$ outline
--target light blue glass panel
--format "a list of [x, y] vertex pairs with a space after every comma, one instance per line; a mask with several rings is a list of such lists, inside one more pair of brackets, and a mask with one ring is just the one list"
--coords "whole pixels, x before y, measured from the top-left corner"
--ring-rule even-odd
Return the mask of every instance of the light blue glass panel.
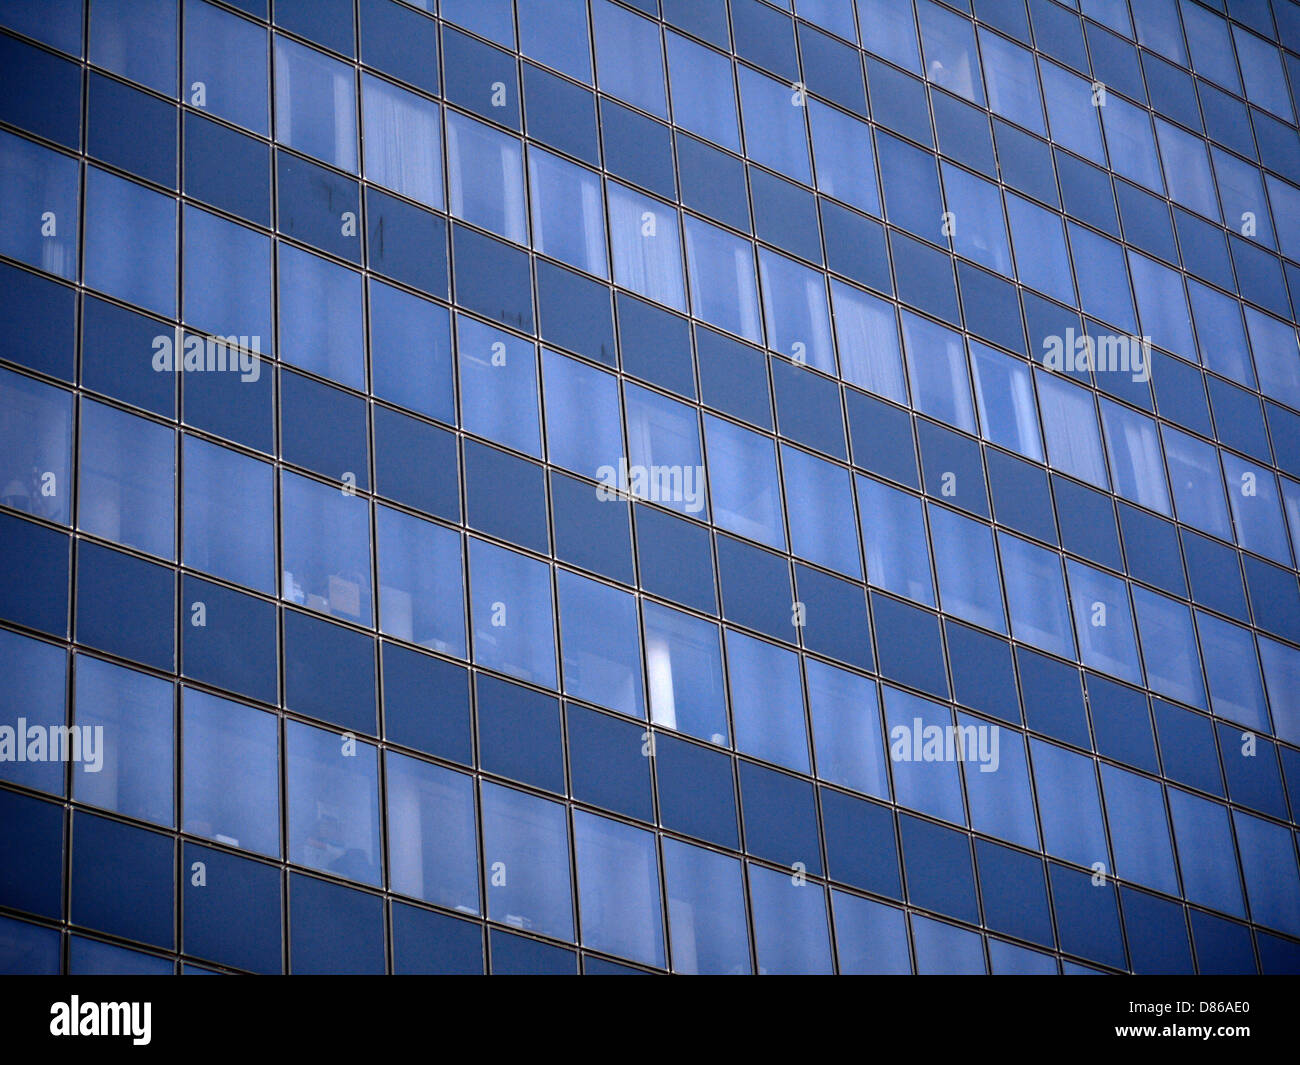
[[737, 749], [765, 760], [806, 773], [810, 771], [799, 656], [793, 652], [732, 630], [726, 630], [725, 637], [728, 665], [728, 686], [735, 724]]
[[1190, 323], [1190, 317], [1180, 275], [1171, 269], [1130, 250], [1128, 255], [1143, 336], [1156, 345], [1190, 360], [1196, 358]]
[[926, 74], [930, 81], [981, 106], [984, 102], [979, 57], [975, 44], [974, 30], [970, 21], [929, 0], [918, 0], [916, 4], [926, 61]]
[[900, 403], [906, 403], [907, 399], [896, 311], [891, 303], [832, 278], [831, 286], [835, 330], [841, 373], [845, 381]]
[[1294, 407], [1300, 406], [1300, 350], [1294, 325], [1274, 318], [1247, 306], [1245, 312], [1247, 328], [1261, 391]]
[[[1104, 167], [1106, 163], [1097, 113], [1100, 109], [1094, 102], [1092, 83], [1043, 58], [1038, 62], [1053, 140], [1074, 152]], [[1099, 93], [1096, 102], [1100, 103], [1101, 97]]]
[[1066, 560], [1076, 632], [1078, 636], [1081, 659], [1085, 665], [1136, 683], [1141, 683], [1141, 673], [1131, 611], [1125, 583], [1117, 578], [1071, 559]]
[[1218, 220], [1214, 183], [1205, 141], [1158, 117], [1156, 123], [1157, 137], [1171, 198], [1186, 207], [1214, 220]]
[[826, 911], [824, 889], [814, 884], [795, 885], [788, 873], [750, 865], [750, 889], [759, 974], [829, 974], [833, 971]]
[[1049, 463], [1054, 467], [1104, 489], [1109, 487], [1092, 393], [1062, 378], [1040, 370], [1035, 374]]
[[[0, 130], [0, 253], [71, 281], [76, 278], [80, 204], [80, 168], [77, 160]], [[101, 288], [119, 278], [111, 247], [107, 243], [110, 228], [117, 219], [109, 217], [92, 229], [99, 244], [98, 261], [87, 260], [87, 282]], [[87, 179], [97, 188], [96, 209], [113, 213], [130, 212], [131, 208], [108, 175], [92, 168]], [[153, 252], [162, 263], [174, 247], [174, 208], [165, 211], [163, 198], [145, 199], [145, 213], [152, 209], [173, 230], [172, 244], [158, 246]], [[161, 289], [150, 290], [147, 272], [131, 283], [121, 278], [123, 286], [161, 299]], [[140, 233], [148, 245], [167, 237], [165, 231]], [[92, 281], [92, 266], [97, 273]]]
[[1111, 868], [1103, 823], [1095, 766], [1092, 759], [1053, 744], [1031, 737], [1030, 748], [1046, 852], [1089, 869], [1098, 861]]
[[665, 964], [661, 896], [654, 833], [582, 811], [574, 811], [574, 832], [583, 945], [658, 968]]
[[685, 306], [679, 224], [675, 208], [611, 182], [608, 189], [613, 275], [615, 283], [657, 302], [682, 310]]
[[668, 508], [702, 518], [707, 516], [705, 473], [701, 451], [697, 409], [627, 381], [624, 386], [629, 446], [628, 455], [630, 466], [647, 472], [648, 484], [646, 491], [634, 493], [652, 499]]
[[[981, 719], [958, 712], [958, 723], [961, 728], [986, 729], [986, 749], [992, 756], [966, 766], [965, 781], [972, 829], [1036, 850], [1040, 844], [1025, 747], [1025, 738], [1020, 732], [1002, 725], [991, 725]], [[978, 730], [975, 734], [978, 746], [980, 734]]]
[[870, 128], [866, 124], [813, 98], [806, 99], [811, 127], [817, 187], [820, 192], [874, 215], [880, 215], [879, 193], [877, 188]]
[[744, 893], [740, 863], [734, 858], [664, 836], [663, 854], [674, 972], [686, 974], [738, 975], [751, 973]]
[[544, 348], [543, 353], [543, 374], [548, 458], [552, 462], [589, 477], [600, 477], [600, 467], [607, 466], [615, 472], [624, 453], [617, 380], [614, 376]]
[[1205, 696], [1201, 680], [1200, 661], [1196, 646], [1190, 614], [1187, 605], [1134, 584], [1132, 591], [1148, 683], [1153, 690], [1193, 706], [1205, 708]]
[[481, 788], [483, 827], [483, 859], [486, 872], [489, 918], [510, 926], [566, 940], [574, 938], [568, 826], [564, 805], [483, 781]]
[[269, 353], [272, 349], [272, 242], [263, 234], [186, 204], [183, 217], [182, 308], [184, 321], [197, 329], [221, 337], [238, 336], [240, 348]]
[[[276, 34], [274, 43], [275, 63], [275, 118], [277, 142], [352, 173], [358, 173], [355, 75], [352, 68], [313, 49]], [[376, 134], [392, 133], [377, 122]], [[367, 114], [367, 133], [372, 125]]]
[[187, 434], [182, 444], [182, 528], [183, 564], [235, 583], [271, 594], [275, 592], [274, 473], [271, 465]]
[[1073, 658], [1075, 654], [1059, 555], [1003, 532], [998, 532], [998, 539], [1013, 637], [1063, 657]]
[[460, 535], [456, 531], [381, 505], [376, 514], [380, 595], [379, 608], [380, 629], [388, 635], [457, 657], [465, 657], [464, 591]]
[[946, 211], [951, 213], [951, 237], [954, 251], [986, 266], [1009, 278], [1013, 276], [1011, 258], [1001, 196], [997, 186], [945, 161], [941, 161]]
[[1292, 561], [1282, 514], [1276, 480], [1272, 471], [1244, 460], [1226, 451], [1221, 452], [1237, 541], [1240, 546], [1289, 567]]
[[591, 12], [594, 29], [597, 75], [601, 89], [661, 118], [667, 117], [662, 50], [658, 25], [606, 0], [592, 0]]
[[886, 685], [883, 692], [896, 801], [902, 805], [959, 825], [966, 823], [957, 756], [957, 737], [951, 711], [948, 707]]
[[740, 148], [732, 65], [727, 57], [670, 30], [666, 36], [669, 77], [672, 91], [673, 119], [675, 124], [698, 135], [711, 142], [739, 153]]
[[516, 7], [519, 25], [520, 47], [523, 53], [588, 84], [592, 81], [590, 43], [588, 30], [586, 0], [517, 0]]
[[602, 278], [608, 278], [603, 200], [600, 175], [530, 145], [529, 150], [529, 171], [532, 208], [533, 246], [539, 251]]
[[1102, 762], [1101, 770], [1107, 817], [1116, 865], [1113, 871], [1116, 876], [1174, 895], [1179, 893], [1162, 786], [1158, 782]]
[[285, 724], [289, 861], [306, 867], [375, 886], [381, 883], [381, 848], [377, 749], [370, 743], [291, 720]]
[[[1080, 306], [1086, 314], [1117, 326], [1131, 334], [1137, 331], [1137, 322], [1129, 287], [1129, 282], [1124, 250], [1120, 244], [1072, 222], [1068, 222], [1067, 227], [1078, 284]], [[1094, 352], [1094, 363], [1101, 365], [1100, 361]], [[1099, 328], [1092, 326], [1092, 333], [1100, 333]]]
[[793, 102], [791, 87], [742, 65], [738, 70], [747, 154], [756, 161], [805, 184], [811, 184], [808, 150], [808, 138], [804, 120], [805, 108]]
[[275, 715], [186, 687], [182, 699], [182, 829], [189, 834], [274, 857], [280, 856], [279, 728]]
[[856, 475], [859, 517], [866, 557], [867, 577], [870, 584], [931, 606], [935, 603], [921, 499], [917, 497], [863, 476]]
[[441, 130], [439, 105], [366, 73], [363, 77], [363, 122], [365, 133], [365, 178], [427, 205], [441, 209], [443, 204]]
[[960, 333], [904, 310], [902, 317], [902, 329], [907, 357], [912, 396], [917, 409], [951, 426], [970, 432], [976, 431], [964, 341]]
[[361, 274], [280, 241], [278, 248], [279, 355], [286, 361], [355, 389], [365, 388], [363, 287]]
[[72, 720], [80, 735], [80, 751], [74, 739], [70, 757], [73, 768], [73, 797], [79, 801], [168, 827], [174, 824], [173, 782], [174, 690], [170, 682], [84, 655], [75, 657], [74, 710]]
[[1006, 621], [1002, 603], [990, 526], [931, 503], [928, 507], [942, 609], [980, 626], [1002, 632], [1006, 632]]
[[645, 718], [645, 701], [635, 597], [611, 586], [561, 569], [557, 576], [564, 690], [573, 697], [638, 718]]
[[1005, 354], [977, 341], [970, 341], [971, 365], [975, 382], [975, 395], [982, 435], [986, 439], [1016, 452], [1037, 462], [1043, 462], [1042, 446], [1029, 365], [1021, 360]]
[[469, 555], [472, 604], [474, 662], [478, 664], [548, 688], [557, 688], [554, 634], [554, 609], [549, 565], [471, 537]]
[[759, 248], [760, 272], [768, 345], [771, 349], [828, 373], [836, 373], [824, 275], [766, 248]]
[[369, 508], [365, 498], [345, 495], [340, 489], [287, 471], [281, 471], [282, 594], [285, 599], [311, 609], [365, 625], [373, 624]]
[[80, 408], [78, 483], [78, 527], [86, 532], [168, 559], [175, 559], [175, 506], [176, 464], [174, 431], [157, 423], [84, 398]]
[[1195, 616], [1209, 688], [1211, 709], [1215, 715], [1253, 730], [1270, 731], [1253, 635], [1249, 630], [1196, 609]]
[[1165, 515], [1169, 514], [1169, 495], [1164, 473], [1159, 436], [1153, 419], [1103, 397], [1100, 401], [1107, 450], [1116, 492], [1125, 498]]
[[446, 120], [447, 158], [451, 214], [520, 244], [527, 244], [527, 221], [521, 141], [482, 122], [449, 111]]
[[[86, 168], [86, 230], [84, 252], [84, 279], [88, 286], [168, 317], [176, 316], [176, 264], [177, 216], [175, 200], [93, 167]], [[75, 199], [62, 198], [65, 212], [75, 205]], [[72, 262], [64, 263], [64, 276], [73, 277]], [[47, 184], [58, 181], [53, 172], [48, 172]], [[133, 234], [131, 240], [122, 240], [123, 233]], [[64, 224], [74, 224], [65, 213]], [[33, 218], [32, 227], [39, 229], [39, 222]]]
[[1230, 860], [1235, 852], [1227, 810], [1223, 805], [1195, 796], [1176, 788], [1168, 788], [1168, 794], [1185, 895], [1188, 900], [1235, 916], [1246, 916], [1236, 861]]
[[1111, 165], [1115, 172], [1159, 194], [1165, 191], [1160, 172], [1159, 161], [1148, 112], [1113, 94], [1108, 94], [1105, 106], [1100, 108]]
[[387, 840], [390, 886], [393, 891], [476, 916], [480, 908], [474, 785], [473, 777], [390, 751], [386, 756], [386, 790]]
[[647, 600], [643, 601], [646, 647], [646, 668], [652, 722], [657, 725], [679, 731], [721, 745], [727, 745], [729, 733], [723, 689], [723, 674], [718, 625]]
[[263, 27], [198, 0], [186, 0], [183, 13], [184, 42], [182, 94], [187, 103], [265, 136], [269, 135], [269, 113], [267, 79], [268, 55], [268, 33]]
[[1213, 446], [1163, 424], [1162, 435], [1177, 516], [1181, 521], [1226, 540], [1232, 539], [1217, 452]]
[[1007, 196], [1007, 208], [1020, 281], [1067, 304], [1076, 304], [1075, 291], [1066, 248], [1063, 224], [1060, 216], [1014, 194]]
[[880, 721], [879, 698], [875, 684], [870, 679], [808, 657], [805, 662], [809, 708], [811, 714], [817, 774], [820, 778], [888, 801], [890, 793]]
[[457, 319], [457, 362], [459, 374], [461, 425], [470, 432], [538, 457], [542, 455], [536, 354], [532, 343], [460, 314]]
[[711, 496], [714, 520], [723, 528], [778, 549], [786, 547], [774, 443], [770, 438], [711, 415], [705, 415], [705, 430], [709, 467]]
[[1038, 78], [1032, 53], [1008, 40], [981, 27], [978, 31], [979, 46], [984, 60], [984, 72], [988, 93], [989, 107], [995, 113], [1039, 134], [1046, 133], [1038, 85]]
[[752, 341], [762, 342], [752, 244], [718, 227], [688, 215], [685, 226], [687, 263], [690, 282], [691, 301], [695, 314], [702, 319]]
[[861, 581], [862, 573], [849, 470], [782, 443], [781, 451], [788, 510], [792, 551], [798, 556]]
[[375, 395], [449, 424], [455, 423], [455, 413], [449, 312], [441, 305], [372, 279], [370, 283], [371, 357], [372, 386]]

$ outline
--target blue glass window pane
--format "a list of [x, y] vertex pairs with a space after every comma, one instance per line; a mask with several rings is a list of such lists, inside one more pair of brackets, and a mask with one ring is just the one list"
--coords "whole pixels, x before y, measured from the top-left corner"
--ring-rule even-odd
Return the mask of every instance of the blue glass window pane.
[[464, 429], [540, 458], [540, 434], [536, 356], [532, 343], [464, 316], [457, 316], [457, 360], [459, 373], [461, 421]]
[[455, 422], [449, 314], [444, 307], [373, 280], [370, 289], [372, 384], [376, 395], [449, 424]]
[[183, 443], [183, 539], [185, 564], [242, 585], [269, 592], [274, 588], [274, 560], [273, 527], [274, 503], [273, 473], [270, 466], [235, 452], [187, 435]]
[[1045, 131], [1036, 70], [1032, 53], [981, 27], [978, 31], [979, 46], [984, 60], [984, 71], [989, 97], [989, 106], [992, 111], [1040, 135]]
[[484, 781], [481, 792], [483, 827], [483, 858], [486, 872], [489, 918], [511, 926], [566, 940], [574, 938], [572, 908], [568, 830], [565, 806]]
[[1293, 935], [1300, 931], [1300, 873], [1297, 868], [1292, 835], [1289, 829], [1235, 810], [1233, 815], [1242, 863], [1251, 915], [1254, 921]]
[[723, 694], [723, 681], [718, 629], [714, 624], [646, 600], [644, 604], [648, 687], [652, 722], [722, 745], [727, 743], [729, 731]]
[[74, 816], [73, 833], [78, 843], [73, 850], [71, 886], [71, 919], [75, 924], [169, 949], [174, 945], [175, 906], [174, 889], [175, 854], [173, 838], [103, 818], [80, 813]]
[[1149, 778], [1102, 763], [1101, 769], [1108, 821], [1115, 860], [1114, 875], [1175, 895], [1179, 893], [1162, 786]]
[[268, 49], [267, 31], [253, 22], [234, 16], [200, 0], [185, 0], [184, 16], [183, 97], [192, 105], [265, 136], [269, 134], [269, 113], [267, 83]]
[[175, 432], [161, 425], [90, 400], [82, 400], [80, 420], [78, 526], [86, 532], [169, 559], [175, 558]]
[[1064, 230], [1059, 216], [1015, 195], [1008, 195], [1007, 209], [1017, 260], [1019, 278], [1024, 283], [1068, 304], [1075, 304], [1075, 292], [1065, 242]]
[[686, 220], [686, 251], [693, 309], [700, 318], [753, 341], [761, 340], [761, 333], [752, 244], [702, 220], [688, 216]]
[[1104, 489], [1108, 486], [1096, 411], [1091, 393], [1053, 375], [1037, 372], [1036, 377], [1049, 463], [1054, 467]]
[[824, 279], [822, 274], [765, 248], [759, 254], [760, 275], [769, 348], [828, 373], [836, 371]]
[[1231, 538], [1227, 508], [1225, 504], [1221, 476], [1215, 448], [1169, 426], [1162, 426], [1162, 434], [1177, 515], [1180, 520], [1225, 539]]
[[285, 723], [287, 776], [288, 842], [290, 860], [301, 865], [372, 885], [380, 884], [380, 827], [377, 750], [373, 745], [355, 740], [350, 733], [342, 735], [292, 721]]
[[883, 799], [890, 798], [879, 714], [879, 700], [875, 685], [868, 679], [810, 658], [805, 661], [818, 776], [822, 779]]
[[388, 853], [390, 885], [394, 891], [469, 914], [479, 913], [478, 859], [473, 778], [469, 776], [390, 751], [386, 759], [386, 797]]
[[1221, 455], [1229, 489], [1228, 495], [1238, 542], [1241, 547], [1290, 566], [1291, 554], [1287, 541], [1276, 481], [1272, 472], [1241, 459], [1225, 451]]
[[1006, 276], [1011, 277], [1011, 258], [1000, 192], [995, 185], [943, 161], [941, 165], [945, 192], [944, 210], [951, 212], [951, 233], [954, 250]]
[[323, 613], [366, 624], [373, 623], [371, 587], [369, 509], [364, 499], [284, 470], [281, 481], [283, 596], [291, 602], [304, 604]]
[[1264, 704], [1264, 694], [1256, 657], [1253, 637], [1248, 630], [1198, 610], [1195, 616], [1208, 683], [1212, 710], [1214, 714], [1253, 729], [1269, 731], [1268, 719]]
[[849, 472], [784, 444], [781, 449], [790, 513], [792, 548], [798, 556], [859, 579], [862, 573], [855, 524]]
[[905, 311], [903, 317], [903, 334], [908, 357], [909, 375], [916, 409], [942, 420], [945, 424], [971, 432], [975, 429], [964, 343], [960, 334]]
[[470, 540], [470, 582], [472, 602], [474, 661], [478, 664], [551, 688], [557, 688], [550, 570], [547, 565], [512, 551], [475, 539]]
[[977, 342], [971, 342], [971, 362], [975, 383], [977, 405], [982, 434], [985, 439], [1015, 451], [1037, 462], [1042, 462], [1042, 447], [1029, 367], [1025, 363]]
[[685, 310], [679, 221], [676, 209], [611, 182], [608, 186], [609, 228], [613, 265], [613, 278], [616, 283], [650, 299], [680, 310]]
[[596, 0], [592, 5], [597, 73], [601, 89], [661, 118], [667, 118], [662, 50], [659, 29], [654, 23], [605, 0]]
[[460, 535], [455, 531], [380, 505], [376, 515], [380, 596], [380, 629], [388, 635], [457, 657], [465, 657], [464, 597]]
[[990, 756], [975, 764], [967, 764], [965, 775], [971, 825], [977, 831], [987, 833], [1032, 849], [1038, 849], [1039, 839], [1024, 740], [1018, 731], [996, 725], [991, 726], [979, 718], [959, 712], [958, 725], [963, 729], [975, 728], [976, 750], [978, 755], [982, 728], [986, 737], [984, 752]]
[[282, 242], [278, 246], [278, 300], [280, 356], [288, 362], [356, 389], [364, 388], [364, 322], [362, 282], [360, 274]]
[[858, 0], [858, 26], [863, 47], [884, 57], [908, 69], [920, 70], [920, 59], [916, 39], [916, 31], [910, 9], [887, 0]]
[[558, 590], [565, 691], [576, 698], [641, 718], [646, 715], [635, 597], [599, 582], [560, 569], [558, 576]]
[[271, 241], [262, 234], [187, 205], [184, 213], [183, 274], [182, 304], [184, 320], [197, 328], [218, 336], [239, 335], [239, 348], [256, 352], [270, 351], [272, 332], [272, 288]]
[[710, 465], [710, 486], [714, 518], [719, 526], [777, 548], [785, 548], [785, 538], [777, 473], [775, 448], [771, 439], [710, 415], [705, 415], [705, 433]]
[[182, 906], [184, 916], [182, 949], [188, 954], [258, 973], [275, 974], [282, 972], [282, 892], [280, 871], [274, 867], [187, 842], [183, 845], [182, 868], [190, 871], [201, 862], [206, 875], [199, 884], [192, 875], [184, 877]]
[[666, 398], [647, 389], [628, 383], [625, 388], [629, 446], [629, 465], [632, 471], [643, 472], [649, 483], [642, 489], [635, 480], [630, 485], [634, 496], [649, 499], [671, 509], [700, 517], [705, 510], [705, 473], [701, 452], [698, 420], [695, 408]]
[[836, 932], [836, 942], [840, 973], [844, 975], [910, 975], [911, 971], [905, 915], [904, 911], [840, 891], [832, 891], [832, 898]]
[[742, 65], [738, 70], [747, 153], [756, 161], [805, 184], [811, 184], [807, 133], [804, 122], [804, 108], [792, 99], [792, 91], [789, 86]]
[[375, 896], [299, 874], [292, 874], [289, 883], [290, 969], [295, 974], [315, 975], [334, 974], [378, 975], [385, 971], [383, 900]]
[[975, 624], [1002, 632], [1006, 629], [991, 531], [988, 526], [964, 517], [944, 508], [930, 505], [929, 509], [942, 608]]
[[[434, 103], [371, 75], [363, 75], [363, 122], [366, 133], [365, 178], [436, 209], [443, 206], [440, 108]], [[335, 163], [356, 172], [354, 153], [350, 165], [342, 161]], [[349, 84], [346, 90], [348, 101], [352, 99], [353, 91]]]
[[95, 64], [167, 95], [173, 95], [176, 88], [176, 61], [177, 9], [172, 0], [150, 0], [144, 3], [123, 2], [119, 0], [100, 0], [91, 6], [89, 59]]
[[1180, 276], [1169, 268], [1130, 250], [1128, 257], [1143, 335], [1160, 347], [1191, 360], [1194, 356], [1194, 347], [1186, 298]]
[[866, 556], [868, 581], [872, 584], [930, 606], [935, 605], [921, 499], [863, 476], [857, 476], [859, 514]]
[[274, 715], [186, 687], [183, 692], [182, 711], [182, 830], [188, 833], [273, 857], [280, 856], [278, 723]]
[[654, 833], [581, 811], [574, 812], [574, 829], [583, 945], [646, 964], [663, 967], [664, 956], [660, 887]]
[[[278, 35], [275, 39], [275, 104], [276, 138], [278, 142], [353, 173], [357, 173], [356, 89], [351, 68], [312, 49]], [[385, 117], [391, 124], [393, 116], [387, 114], [367, 126], [377, 136], [392, 135], [391, 126], [385, 126]]]
[[1245, 310], [1247, 329], [1262, 392], [1295, 406], [1300, 400], [1300, 367], [1297, 363], [1297, 353], [1300, 348], [1294, 327], [1247, 306]]
[[[86, 174], [85, 283], [106, 293], [169, 317], [176, 313], [176, 203], [168, 197], [92, 167]], [[126, 231], [135, 235], [130, 242], [123, 242], [120, 235]], [[47, 266], [44, 258], [36, 260], [37, 265]], [[65, 200], [67, 211], [76, 203]], [[56, 271], [71, 277], [70, 265], [67, 271]], [[71, 216], [64, 214], [65, 225]]]
[[740, 866], [737, 859], [665, 837], [663, 851], [674, 971], [687, 974], [747, 974], [751, 971], [744, 895]]
[[740, 150], [734, 86], [731, 63], [728, 58], [670, 31], [667, 35], [667, 56], [672, 93], [673, 115], [676, 124], [714, 143], [735, 151]]
[[1076, 629], [1079, 635], [1080, 653], [1084, 664], [1135, 683], [1141, 683], [1141, 674], [1131, 613], [1125, 583], [1089, 566], [1067, 559], [1067, 567]]
[[830, 974], [832, 969], [824, 890], [813, 884], [793, 885], [790, 874], [750, 865], [750, 889], [759, 974]]
[[876, 184], [873, 149], [868, 126], [815, 99], [808, 99], [806, 103], [809, 110], [818, 191], [874, 215], [880, 215], [879, 195]]
[[[5, 506], [67, 525], [71, 515], [71, 444], [72, 410], [70, 393], [6, 370], [0, 373], [0, 469], [3, 491], [0, 500]], [[94, 403], [95, 410], [110, 410]]]
[[1132, 588], [1148, 681], [1152, 689], [1194, 706], [1205, 707], [1205, 698], [1200, 677], [1200, 665], [1189, 612], [1185, 605], [1139, 586]]
[[522, 244], [527, 242], [522, 145], [517, 139], [499, 132], [487, 125], [451, 112], [447, 120], [447, 142], [451, 214]]
[[809, 773], [808, 749], [798, 657], [794, 653], [728, 629], [726, 636], [730, 698], [736, 725], [736, 743], [738, 748], [765, 760]]
[[518, 0], [517, 7], [521, 51], [572, 77], [587, 83], [591, 82], [591, 60], [585, 0]]
[[529, 173], [532, 204], [533, 244], [538, 251], [602, 278], [608, 278], [604, 203], [599, 175], [546, 152], [530, 147], [529, 154]]
[[623, 453], [621, 421], [617, 379], [611, 375], [549, 350], [543, 350], [543, 374], [546, 422], [548, 429], [547, 454], [550, 461], [581, 474], [602, 479], [601, 466], [615, 471]]
[[1189, 901], [1240, 917], [1245, 915], [1242, 893], [1236, 863], [1229, 860], [1234, 851], [1227, 807], [1174, 788], [1169, 788], [1168, 795], [1185, 896]]
[[998, 537], [1004, 579], [1011, 616], [1012, 635], [1050, 652], [1070, 658], [1074, 657], [1074, 646], [1059, 555], [999, 531]]
[[174, 825], [173, 782], [174, 695], [171, 683], [83, 655], [77, 657], [73, 721], [83, 740], [78, 761], [75, 739], [72, 749], [74, 797], [80, 801], [165, 826]]
[[[67, 685], [67, 653], [61, 648], [5, 630], [0, 630], [0, 662], [4, 662], [10, 681], [0, 692], [0, 722], [14, 731], [14, 741], [18, 736], [18, 721], [21, 717], [31, 726], [46, 728], [64, 726], [66, 719]], [[60, 795], [64, 789], [64, 766], [59, 761], [19, 761], [14, 757], [5, 757], [0, 763], [0, 779]]]
[[1043, 825], [1044, 844], [1048, 852], [1088, 868], [1095, 862], [1107, 863], [1108, 854], [1093, 760], [1031, 737], [1030, 745]]
[[[896, 800], [901, 804], [957, 824], [966, 824], [958, 765], [955, 758], [946, 757], [949, 750], [956, 754], [952, 712], [946, 707], [904, 691], [885, 686], [884, 699]], [[979, 753], [967, 751], [967, 756]]]
[[840, 355], [840, 371], [845, 381], [900, 403], [907, 403], [896, 311], [890, 303], [833, 279], [831, 285], [836, 337]]

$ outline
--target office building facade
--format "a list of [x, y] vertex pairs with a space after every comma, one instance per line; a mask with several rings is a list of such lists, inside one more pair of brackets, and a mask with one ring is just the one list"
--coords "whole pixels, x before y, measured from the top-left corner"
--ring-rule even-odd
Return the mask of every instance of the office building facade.
[[0, 968], [7, 972], [536, 973], [1275, 973], [1300, 971], [1300, 345], [1300, 4], [1286, 0], [5, 0], [0, 5], [0, 663]]

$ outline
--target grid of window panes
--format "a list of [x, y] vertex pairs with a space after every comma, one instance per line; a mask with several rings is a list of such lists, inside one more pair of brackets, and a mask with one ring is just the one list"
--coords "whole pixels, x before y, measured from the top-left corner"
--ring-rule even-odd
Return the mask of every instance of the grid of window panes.
[[[0, 551], [0, 717], [16, 741], [69, 724], [103, 739], [79, 761], [0, 760], [0, 967], [6, 971], [1278, 972], [1299, 970], [1300, 551], [1300, 5], [1279, 0], [440, 0], [14, 0], [0, 5]], [[961, 728], [980, 758], [926, 757], [928, 727]], [[610, 471], [649, 471], [657, 492], [608, 495]], [[1053, 346], [1095, 352], [1094, 364], [1044, 365]]]

